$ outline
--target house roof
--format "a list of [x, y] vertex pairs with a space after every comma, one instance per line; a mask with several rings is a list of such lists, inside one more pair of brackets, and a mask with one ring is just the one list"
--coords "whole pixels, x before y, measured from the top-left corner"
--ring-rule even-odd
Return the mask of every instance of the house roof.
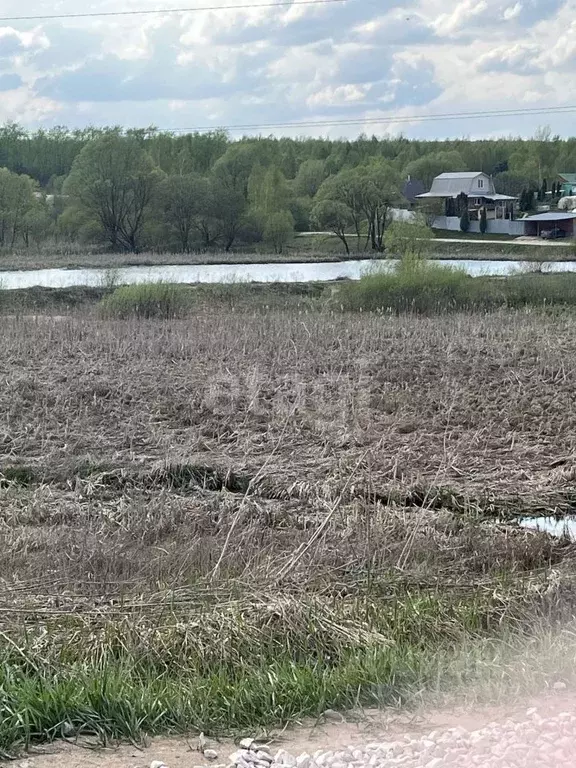
[[558, 175], [560, 179], [564, 180], [566, 183], [575, 184], [576, 186], [576, 173], [559, 173]]
[[549, 222], [556, 221], [571, 220], [576, 219], [576, 213], [548, 212], [544, 213], [538, 214], [523, 219], [523, 221], [542, 222]]
[[403, 190], [403, 194], [405, 198], [411, 201], [415, 200], [420, 194], [425, 192], [425, 187], [422, 181], [415, 179], [409, 179], [404, 183]]
[[[430, 192], [417, 196], [427, 198], [455, 198], [462, 193], [472, 196], [481, 196], [482, 191], [486, 193], [485, 196], [489, 196], [495, 193], [493, 182], [487, 175], [481, 172], [469, 172], [451, 173], [442, 173], [434, 178]], [[473, 189], [475, 180], [482, 175], [488, 179], [488, 183], [484, 185], [481, 191], [477, 188]]]
[[480, 175], [483, 175], [483, 172], [447, 172], [439, 175], [435, 177], [435, 181], [437, 179], [473, 179]]
[[[499, 194], [481, 194], [483, 193], [473, 191], [467, 196], [475, 198], [482, 198], [496, 202], [517, 200], [517, 197]], [[459, 193], [451, 193], [441, 194], [437, 192], [429, 192], [423, 194], [417, 195], [418, 199], [428, 198], [430, 199], [446, 197], [457, 197]]]

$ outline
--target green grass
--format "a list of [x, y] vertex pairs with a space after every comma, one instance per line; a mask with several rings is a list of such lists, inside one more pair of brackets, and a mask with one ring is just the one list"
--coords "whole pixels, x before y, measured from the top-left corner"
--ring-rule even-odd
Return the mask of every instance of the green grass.
[[186, 285], [157, 282], [121, 286], [115, 289], [100, 302], [100, 310], [103, 316], [108, 318], [125, 319], [132, 317], [144, 319], [150, 318], [171, 319], [184, 315], [191, 307], [193, 303], [193, 294], [190, 287]]
[[409, 258], [389, 265], [384, 269], [373, 269], [357, 281], [342, 284], [331, 300], [334, 305], [353, 311], [381, 311], [433, 313], [461, 310], [489, 311], [498, 308], [517, 308], [532, 307], [539, 308], [576, 306], [576, 273], [543, 273], [530, 271], [522, 272], [505, 277], [472, 277], [463, 270], [444, 264], [438, 264], [423, 260]]
[[477, 284], [464, 270], [437, 264], [414, 258], [407, 258], [390, 265], [388, 269], [373, 269], [358, 281], [343, 284], [337, 294], [335, 301], [348, 310], [413, 312], [434, 312], [460, 309], [471, 305]]
[[501, 289], [504, 295], [507, 307], [518, 308], [529, 306], [540, 307], [565, 306], [576, 306], [576, 274], [569, 273], [542, 274], [531, 272], [520, 274], [512, 275], [502, 282]]
[[0, 291], [0, 309], [4, 314], [67, 313], [97, 306], [99, 314], [105, 318], [152, 318], [167, 319], [187, 315], [199, 306], [217, 306], [265, 311], [273, 309], [321, 310], [325, 307], [358, 311], [383, 311], [433, 313], [462, 309], [487, 311], [498, 308], [549, 307], [576, 307], [576, 273], [544, 273], [529, 270], [505, 277], [471, 277], [462, 270], [443, 264], [422, 261], [416, 264], [388, 261], [382, 269], [375, 268], [358, 281], [345, 281], [333, 283], [246, 283], [183, 285], [158, 284], [131, 285], [110, 289], [102, 287], [40, 288]]
[[[491, 636], [510, 640], [512, 631], [535, 621], [537, 599], [522, 594], [518, 579], [514, 586], [461, 595], [427, 593], [398, 588], [386, 599], [365, 598], [325, 600], [308, 598], [265, 602], [232, 602], [227, 610], [207, 604], [196, 614], [179, 617], [166, 606], [161, 617], [112, 619], [73, 616], [48, 619], [44, 628], [2, 636], [0, 647], [0, 753], [11, 755], [35, 742], [60, 737], [65, 723], [71, 723], [77, 734], [93, 734], [103, 741], [112, 738], [139, 738], [142, 733], [185, 732], [197, 728], [211, 735], [276, 724], [319, 714], [327, 708], [414, 703], [422, 689], [445, 690], [457, 684], [464, 669], [453, 664], [463, 647], [479, 655]], [[474, 678], [474, 663], [465, 665], [467, 679]]]

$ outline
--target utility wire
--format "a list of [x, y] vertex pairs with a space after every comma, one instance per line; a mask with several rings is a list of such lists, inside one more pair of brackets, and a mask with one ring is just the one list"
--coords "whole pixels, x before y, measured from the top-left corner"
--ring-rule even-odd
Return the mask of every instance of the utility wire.
[[393, 122], [402, 123], [423, 122], [441, 120], [456, 120], [489, 118], [507, 116], [526, 116], [544, 114], [567, 114], [576, 112], [576, 105], [565, 105], [567, 106], [532, 108], [509, 109], [474, 112], [439, 113], [428, 115], [386, 115], [376, 118], [363, 118], [289, 122], [281, 123], [255, 124], [243, 124], [202, 126], [178, 129], [158, 129], [171, 133], [189, 133], [219, 130], [246, 130], [286, 128], [301, 128], [341, 126], [374, 125]]
[[243, 9], [273, 8], [277, 7], [319, 5], [350, 2], [352, 0], [280, 0], [279, 2], [234, 4], [226, 6], [222, 5], [195, 7], [141, 10], [98, 12], [72, 13], [0, 17], [0, 22], [43, 20], [70, 19], [131, 16], [161, 14], [169, 14], [188, 13], [206, 11], [223, 11]]

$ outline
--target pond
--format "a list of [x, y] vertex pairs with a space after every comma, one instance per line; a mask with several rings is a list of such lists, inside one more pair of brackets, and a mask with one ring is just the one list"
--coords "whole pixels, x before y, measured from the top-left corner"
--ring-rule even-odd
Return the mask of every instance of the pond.
[[[331, 281], [340, 278], [358, 279], [368, 270], [378, 268], [389, 269], [391, 264], [387, 261], [361, 260], [352, 260], [343, 262], [235, 264], [134, 266], [111, 271], [104, 269], [51, 269], [6, 271], [0, 272], [0, 287], [4, 289], [28, 288], [35, 286], [49, 287], [100, 286], [107, 284], [112, 274], [116, 283], [123, 284], [159, 281], [181, 283], [283, 282]], [[518, 261], [470, 260], [463, 259], [450, 261], [434, 260], [438, 264], [447, 264], [464, 269], [471, 275], [506, 275], [518, 271], [521, 266]], [[576, 262], [551, 262], [546, 265], [547, 271], [576, 272]]]
[[576, 540], [576, 515], [566, 515], [560, 518], [546, 516], [530, 518], [522, 518], [518, 520], [519, 526], [530, 529], [545, 532], [557, 537], [567, 535], [571, 540]]

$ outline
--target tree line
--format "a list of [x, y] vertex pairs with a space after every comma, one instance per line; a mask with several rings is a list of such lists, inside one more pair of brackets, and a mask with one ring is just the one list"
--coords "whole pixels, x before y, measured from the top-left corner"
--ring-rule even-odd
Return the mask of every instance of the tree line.
[[119, 128], [72, 130], [61, 128], [30, 133], [13, 124], [0, 127], [0, 249], [60, 239], [99, 244], [114, 250], [137, 251], [147, 247], [187, 251], [212, 248], [230, 249], [239, 244], [265, 243], [280, 253], [296, 231], [329, 230], [338, 236], [348, 253], [350, 232], [359, 247], [378, 251], [384, 248], [384, 234], [393, 207], [404, 204], [402, 189], [406, 178], [419, 179], [427, 189], [436, 175], [448, 171], [477, 170], [492, 174], [499, 193], [520, 196], [526, 203], [530, 194], [542, 195], [549, 179], [576, 169], [576, 138], [563, 140], [544, 129], [531, 139], [427, 141], [359, 136], [355, 141], [304, 138], [298, 139], [263, 137], [232, 141], [224, 131], [175, 135], [151, 129], [125, 131]]

